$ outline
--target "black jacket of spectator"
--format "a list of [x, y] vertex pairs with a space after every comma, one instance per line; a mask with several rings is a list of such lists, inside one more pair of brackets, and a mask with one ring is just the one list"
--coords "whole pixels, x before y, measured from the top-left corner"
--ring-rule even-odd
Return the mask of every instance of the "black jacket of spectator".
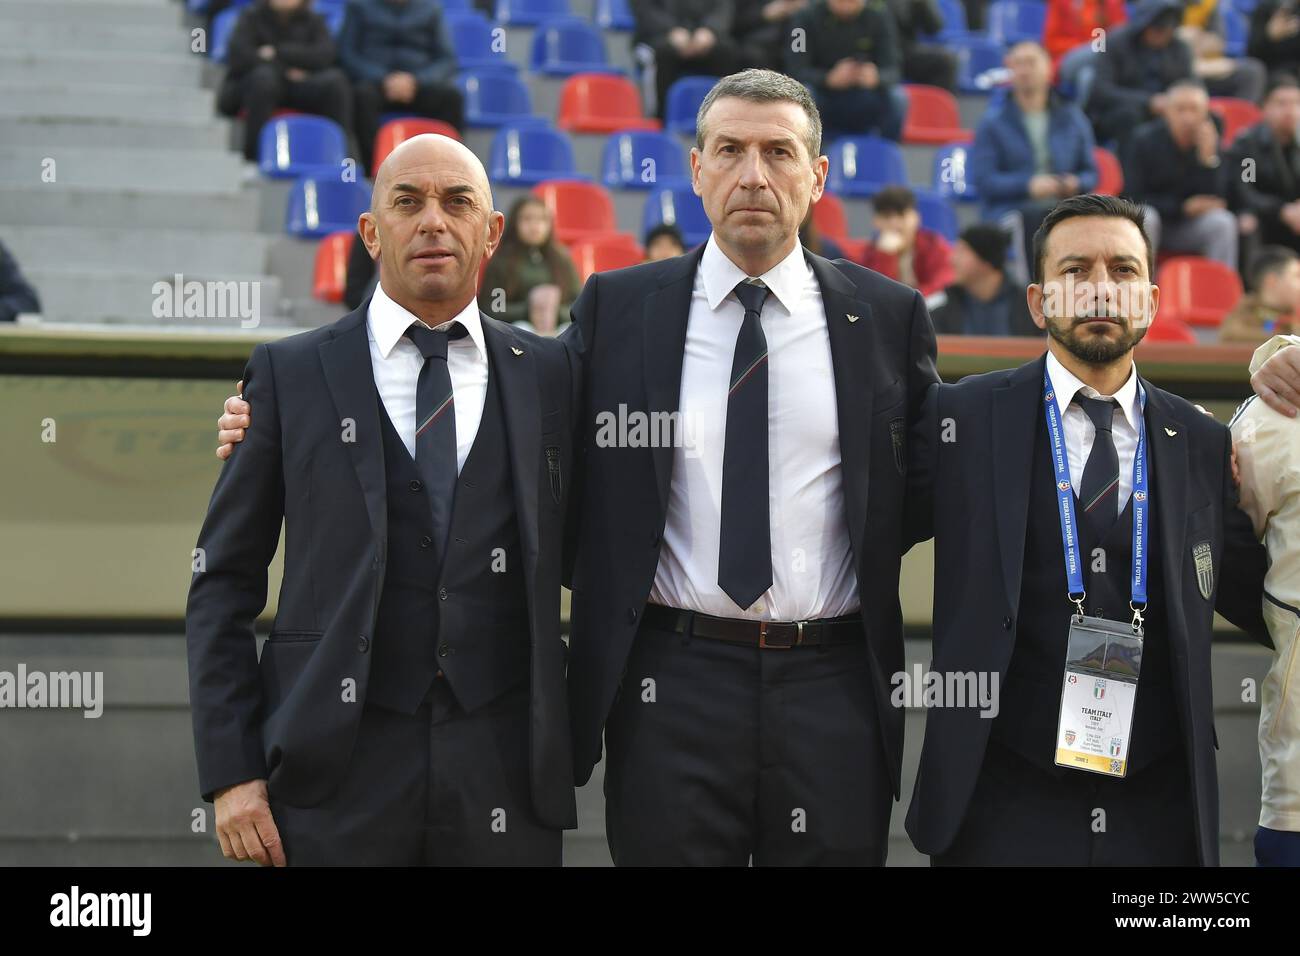
[[[1229, 181], [1233, 188], [1233, 208], [1241, 212], [1250, 212], [1259, 217], [1262, 241], [1266, 244], [1281, 244], [1300, 249], [1300, 238], [1279, 220], [1279, 214], [1283, 206], [1300, 198], [1300, 147], [1293, 143], [1286, 147], [1278, 141], [1267, 124], [1259, 123], [1239, 133], [1223, 161], [1229, 170]], [[1246, 160], [1253, 162], [1252, 181], [1246, 183], [1244, 174]]]
[[786, 48], [786, 72], [809, 87], [823, 87], [828, 72], [836, 63], [846, 58], [875, 63], [883, 86], [897, 85], [901, 77], [901, 45], [893, 17], [881, 7], [867, 4], [853, 20], [841, 20], [832, 13], [824, 0], [818, 0], [791, 20], [791, 29], [804, 29], [805, 49], [802, 53]]
[[1279, 0], [1261, 0], [1251, 13], [1247, 47], [1247, 55], [1263, 62], [1270, 71], [1281, 69], [1293, 71], [1300, 66], [1300, 33], [1274, 41], [1267, 36], [1267, 25], [1272, 16], [1281, 8], [1285, 7], [1300, 14], [1300, 8], [1293, 2], [1284, 3]]
[[[965, 287], [955, 283], [945, 288], [945, 301], [931, 309], [930, 313], [936, 334], [968, 334], [966, 319], [968, 308], [974, 297]], [[1008, 317], [1008, 334], [1014, 336], [1039, 336], [1043, 333], [1033, 322], [1028, 306], [1024, 287], [1004, 277], [1003, 283], [994, 301], [1005, 306]]]
[[421, 86], [453, 82], [457, 61], [446, 32], [440, 4], [434, 0], [408, 0], [400, 4], [376, 0], [353, 0], [348, 5], [339, 40], [339, 54], [342, 64], [354, 81], [378, 84], [393, 72], [410, 72]]
[[1177, 36], [1163, 49], [1153, 49], [1141, 43], [1140, 34], [1166, 11], [1183, 9], [1178, 0], [1145, 0], [1134, 8], [1130, 20], [1110, 34], [1106, 51], [1095, 57], [1096, 74], [1086, 108], [1100, 144], [1116, 139], [1125, 141], [1134, 128], [1152, 117], [1149, 107], [1151, 96], [1166, 91], [1172, 82], [1193, 76], [1193, 57], [1190, 47]]
[[230, 39], [227, 57], [229, 76], [236, 78], [243, 76], [264, 62], [258, 55], [258, 49], [268, 45], [276, 48], [275, 62], [282, 68], [295, 68], [311, 72], [327, 68], [335, 63], [336, 49], [325, 19], [305, 5], [294, 12], [287, 18], [283, 18], [270, 9], [269, 5], [260, 0], [240, 14]]
[[939, 32], [944, 27], [943, 18], [935, 0], [885, 0], [885, 5], [893, 15], [903, 50], [907, 51], [920, 41]]
[[0, 321], [14, 321], [19, 313], [39, 313], [41, 309], [36, 291], [23, 277], [16, 261], [4, 246], [0, 243]]
[[735, 17], [735, 6], [732, 0], [630, 0], [630, 8], [636, 24], [634, 42], [647, 44], [653, 46], [660, 42], [674, 29], [680, 27], [692, 32], [699, 28], [707, 28], [720, 39], [730, 37]]
[[[1184, 200], [1195, 195], [1215, 195], [1229, 200], [1229, 165], [1223, 162], [1212, 168], [1201, 164], [1194, 144], [1183, 150], [1176, 145], [1165, 121], [1161, 119], [1145, 123], [1134, 132], [1123, 162], [1125, 184], [1123, 193], [1133, 200], [1154, 207], [1165, 224], [1185, 219], [1182, 208]], [[1216, 126], [1220, 125], [1216, 117], [1211, 114]]]

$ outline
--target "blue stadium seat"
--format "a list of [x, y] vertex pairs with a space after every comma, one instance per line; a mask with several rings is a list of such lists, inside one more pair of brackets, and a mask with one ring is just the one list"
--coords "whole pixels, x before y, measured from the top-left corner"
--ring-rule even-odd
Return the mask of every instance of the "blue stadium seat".
[[491, 144], [488, 166], [490, 180], [495, 184], [531, 186], [549, 179], [589, 179], [578, 172], [571, 144], [565, 133], [545, 125], [534, 123], [504, 125], [498, 130]]
[[967, 168], [969, 146], [964, 143], [941, 147], [936, 151], [933, 166], [933, 187], [938, 195], [958, 201], [973, 202], [978, 200], [974, 182]]
[[286, 230], [289, 234], [304, 238], [320, 238], [337, 231], [356, 231], [358, 217], [370, 207], [371, 185], [365, 181], [344, 181], [336, 175], [332, 177], [304, 176], [295, 181], [291, 189], [286, 210]]
[[[477, 12], [471, 0], [442, 0], [441, 5], [444, 14], [449, 14], [455, 12]], [[317, 0], [318, 4], [321, 0]]]
[[242, 12], [242, 7], [232, 7], [223, 10], [214, 17], [209, 38], [209, 53], [210, 59], [217, 63], [225, 63], [229, 41], [234, 29], [235, 23]]
[[1228, 57], [1245, 57], [1249, 31], [1249, 14], [1241, 12], [1239, 8], [1230, 7], [1221, 9], [1224, 31], [1224, 52]]
[[990, 39], [1008, 45], [1025, 40], [1032, 40], [1041, 43], [1044, 33], [1047, 5], [1041, 0], [997, 0], [988, 7], [986, 20]]
[[641, 189], [653, 189], [661, 186], [680, 185], [689, 181], [689, 169], [684, 152], [678, 140], [671, 134], [654, 131], [625, 131], [611, 135], [604, 146], [602, 162], [602, 181], [608, 188]]
[[643, 213], [642, 234], [661, 223], [676, 224], [681, 231], [688, 249], [707, 240], [712, 229], [700, 197], [696, 196], [689, 186], [676, 187], [661, 187], [647, 196]]
[[956, 241], [958, 233], [958, 216], [952, 205], [941, 196], [922, 190], [916, 190], [917, 208], [922, 226], [938, 233], [951, 243]]
[[550, 18], [536, 28], [532, 39], [529, 68], [534, 72], [552, 76], [566, 76], [587, 72], [622, 73], [623, 71], [608, 64], [604, 43], [600, 30], [587, 21], [574, 17]]
[[969, 35], [964, 6], [960, 0], [938, 0], [938, 6], [943, 23], [943, 27], [934, 37], [939, 40], [963, 38]]
[[533, 118], [530, 94], [524, 83], [516, 75], [500, 72], [465, 72], [457, 76], [456, 83], [464, 98], [464, 116], [466, 125], [480, 127], [493, 127]]
[[667, 101], [665, 113], [665, 128], [672, 132], [694, 137], [696, 116], [700, 105], [708, 92], [718, 81], [717, 77], [692, 75], [682, 77], [672, 83], [667, 92]]
[[957, 84], [960, 91], [973, 93], [980, 92], [988, 92], [988, 86], [982, 86], [977, 82], [980, 75], [990, 70], [1003, 68], [1004, 49], [998, 42], [976, 35], [963, 40], [949, 41], [948, 45], [958, 54], [958, 67]]
[[493, 50], [493, 31], [496, 26], [476, 11], [463, 12], [449, 12], [447, 16], [447, 29], [451, 44], [455, 51], [460, 71], [484, 72], [490, 71], [515, 73], [518, 67], [506, 57], [504, 49]]
[[536, 26], [546, 19], [559, 16], [572, 16], [573, 12], [569, 6], [568, 0], [496, 0], [495, 11], [495, 21], [512, 26]]
[[828, 151], [829, 162], [828, 189], [840, 196], [869, 197], [887, 185], [906, 185], [908, 181], [902, 150], [898, 144], [875, 135], [841, 137], [833, 142]]
[[595, 23], [604, 30], [615, 31], [633, 31], [635, 27], [635, 21], [633, 17], [627, 0], [596, 0], [594, 12]]
[[274, 178], [293, 178], [312, 173], [328, 170], [337, 176], [347, 155], [346, 133], [334, 120], [324, 117], [302, 114], [274, 117], [262, 127], [259, 138], [259, 168], [264, 175]]
[[328, 8], [322, 8], [318, 10], [325, 20], [330, 33], [333, 37], [337, 38], [341, 31], [345, 17], [346, 11], [345, 7], [330, 7]]

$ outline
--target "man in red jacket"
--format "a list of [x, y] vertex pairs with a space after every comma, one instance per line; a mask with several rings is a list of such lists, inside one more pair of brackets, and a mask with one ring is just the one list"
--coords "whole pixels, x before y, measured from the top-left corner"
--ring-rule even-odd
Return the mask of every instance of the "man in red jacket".
[[943, 236], [932, 230], [921, 227], [914, 193], [905, 186], [889, 186], [877, 193], [873, 199], [873, 223], [877, 234], [868, 243], [862, 264], [871, 269], [919, 290], [927, 298], [955, 281], [951, 263], [951, 246]]

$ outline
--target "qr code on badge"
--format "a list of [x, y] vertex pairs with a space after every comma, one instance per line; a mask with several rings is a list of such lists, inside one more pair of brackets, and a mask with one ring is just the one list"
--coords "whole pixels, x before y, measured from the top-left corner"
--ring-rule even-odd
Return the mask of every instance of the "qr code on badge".
[[1113, 773], [1119, 773], [1121, 770], [1122, 762], [1113, 758], [1110, 762], [1110, 771]]

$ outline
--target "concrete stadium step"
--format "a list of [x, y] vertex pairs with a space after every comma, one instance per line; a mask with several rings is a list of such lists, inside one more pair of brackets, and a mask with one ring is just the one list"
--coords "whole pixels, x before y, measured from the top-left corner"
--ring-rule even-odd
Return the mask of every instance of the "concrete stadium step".
[[216, 231], [207, 229], [169, 230], [142, 227], [133, 223], [121, 228], [52, 227], [0, 225], [0, 237], [18, 259], [29, 266], [58, 264], [62, 268], [80, 267], [158, 272], [169, 276], [199, 266], [207, 276], [265, 272], [269, 246], [275, 239], [248, 232]]
[[35, 117], [0, 118], [0, 143], [15, 147], [27, 146], [54, 149], [65, 147], [82, 147], [94, 149], [183, 150], [198, 150], [227, 151], [230, 121], [219, 118], [205, 118], [189, 122], [158, 120], [137, 121], [127, 118], [105, 117], [93, 120], [64, 117], [47, 118]]
[[84, 228], [119, 227], [126, 223], [144, 224], [161, 229], [204, 230], [257, 230], [260, 198], [255, 190], [231, 191], [193, 191], [180, 195], [173, 191], [150, 190], [144, 187], [129, 190], [84, 188], [67, 186], [58, 188], [0, 185], [0, 216], [6, 226], [44, 225], [66, 225]]
[[81, 78], [70, 78], [58, 82], [40, 83], [0, 81], [0, 117], [76, 117], [90, 119], [106, 116], [118, 116], [139, 119], [184, 121], [214, 115], [215, 91], [196, 88], [126, 84], [113, 85], [97, 84]]
[[31, 23], [124, 25], [129, 26], [181, 26], [182, 5], [172, 0], [0, 0], [0, 20], [20, 20]]
[[[242, 323], [238, 310], [241, 302], [256, 306], [257, 325], [288, 326], [297, 324], [286, 313], [279, 277], [264, 273], [234, 274], [196, 268], [183, 271], [183, 281], [255, 283], [234, 291], [234, 296], [245, 295], [244, 299], [227, 299], [222, 287], [217, 288], [218, 302], [230, 302], [227, 316], [189, 317], [174, 314], [174, 273], [161, 271], [102, 269], [48, 262], [29, 268], [24, 263], [24, 273], [37, 290], [41, 301], [43, 321], [50, 323], [102, 323], [164, 326], [182, 329], [219, 328], [240, 331]], [[162, 317], [154, 316], [154, 303], [161, 303]], [[158, 290], [157, 283], [165, 283], [166, 289]]]
[[[174, 150], [108, 149], [80, 146], [22, 146], [0, 145], [0, 184], [44, 186], [53, 190], [65, 185], [108, 188], [128, 188], [144, 186], [157, 191], [191, 192], [195, 189], [236, 191], [245, 179], [245, 164], [242, 156], [216, 150]], [[54, 181], [47, 183], [42, 178], [47, 167], [53, 170]]]
[[173, 85], [187, 87], [199, 87], [202, 76], [203, 59], [188, 53], [119, 53], [110, 51], [72, 52], [45, 48], [36, 50], [0, 49], [0, 82], [58, 83], [69, 77], [86, 77], [105, 84]]
[[112, 22], [74, 21], [28, 21], [8, 16], [0, 8], [0, 49], [18, 50], [33, 49], [92, 52], [107, 50], [119, 52], [167, 53], [178, 54], [191, 52], [191, 33], [178, 24], [174, 26], [160, 25], [135, 25]]

